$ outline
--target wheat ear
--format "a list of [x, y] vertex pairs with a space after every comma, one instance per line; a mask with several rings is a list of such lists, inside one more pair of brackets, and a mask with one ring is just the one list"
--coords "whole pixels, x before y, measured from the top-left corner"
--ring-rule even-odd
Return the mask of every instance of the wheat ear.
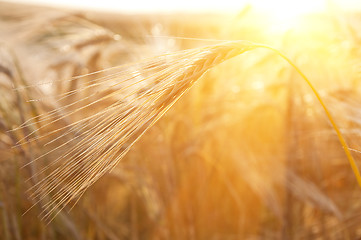
[[[248, 42], [231, 42], [159, 56], [144, 62], [129, 65], [124, 69], [120, 68], [117, 72], [101, 79], [101, 87], [98, 83], [77, 90], [77, 93], [87, 91], [96, 85], [97, 90], [92, 97], [98, 100], [71, 111], [74, 102], [62, 107], [61, 111], [66, 113], [61, 115], [54, 111], [39, 118], [45, 123], [39, 128], [39, 132], [44, 128], [76, 113], [83, 110], [91, 109], [94, 104], [106, 104], [111, 97], [115, 97], [117, 100], [106, 106], [100, 112], [59, 129], [34, 137], [29, 136], [29, 141], [34, 141], [53, 134], [61, 133], [50, 142], [63, 139], [62, 143], [56, 147], [56, 150], [65, 149], [65, 153], [51, 163], [61, 162], [59, 166], [34, 186], [30, 197], [39, 202], [49, 196], [50, 200], [43, 208], [42, 216], [45, 221], [50, 221], [61, 209], [72, 201], [78, 199], [85, 191], [89, 187], [102, 176], [113, 169], [129, 150], [132, 146], [207, 70], [228, 59], [254, 48], [254, 45]], [[61, 96], [62, 101], [71, 96], [73, 93]], [[89, 96], [79, 100], [77, 104], [81, 103]], [[40, 157], [48, 156], [54, 149]], [[75, 141], [76, 145], [71, 146]]]
[[[55, 150], [66, 149], [64, 153], [51, 164], [61, 162], [59, 166], [33, 187], [31, 196], [39, 202], [47, 196], [51, 199], [43, 208], [42, 217], [47, 221], [51, 221], [59, 211], [72, 201], [79, 199], [86, 189], [106, 173], [112, 170], [141, 136], [208, 70], [226, 60], [250, 50], [261, 47], [275, 50], [270, 47], [245, 41], [233, 41], [210, 46], [163, 55], [143, 62], [117, 69], [115, 73], [93, 82], [88, 86], [81, 89], [77, 89], [76, 93], [88, 91], [96, 86], [98, 90], [90, 95], [98, 100], [87, 104], [78, 109], [72, 110], [73, 105], [81, 103], [90, 97], [86, 97], [62, 107], [61, 111], [66, 114], [60, 115], [55, 111], [40, 117], [45, 122], [40, 129], [59, 121], [80, 111], [89, 109], [95, 104], [102, 103], [107, 104], [109, 99], [114, 97], [118, 100], [112, 102], [95, 114], [72, 123], [64, 127], [30, 139], [30, 142], [58, 132], [62, 133], [50, 142], [63, 141], [55, 149], [43, 155], [42, 157]], [[317, 92], [305, 75], [285, 56], [277, 50], [277, 53], [289, 62], [309, 85], [326, 112], [346, 153], [359, 184], [361, 187], [361, 178], [354, 160], [348, 149], [347, 145], [327, 108]], [[60, 97], [64, 100], [75, 93], [71, 92]], [[71, 136], [69, 140], [63, 140]]]

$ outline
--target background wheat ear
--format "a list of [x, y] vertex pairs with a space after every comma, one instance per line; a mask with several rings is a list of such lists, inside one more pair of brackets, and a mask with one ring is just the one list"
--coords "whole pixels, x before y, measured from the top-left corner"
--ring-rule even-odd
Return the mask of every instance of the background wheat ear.
[[[38, 173], [39, 175], [52, 166], [56, 167], [40, 181], [30, 189], [30, 196], [38, 203], [46, 201], [43, 205], [42, 218], [47, 221], [51, 221], [59, 211], [72, 201], [79, 199], [86, 189], [106, 173], [112, 170], [141, 136], [208, 70], [226, 60], [256, 47], [256, 45], [246, 41], [236, 41], [163, 55], [129, 65], [111, 69], [102, 77], [90, 80], [87, 85], [56, 97], [55, 102], [66, 102], [75, 94], [83, 96], [80, 100], [69, 103], [55, 110], [35, 117], [19, 127], [21, 128], [39, 124], [38, 135], [34, 136], [34, 132], [28, 134], [19, 144], [29, 144], [45, 140], [44, 145], [54, 147], [44, 154], [38, 157], [34, 161], [50, 156], [56, 151], [64, 151], [58, 157], [52, 160], [50, 164]], [[70, 123], [51, 131], [46, 131], [50, 125], [57, 124], [67, 119]], [[82, 78], [89, 78], [90, 75], [71, 79], [70, 81], [77, 81]], [[83, 118], [78, 119], [74, 116], [82, 112]], [[50, 135], [52, 140], [45, 141]], [[94, 111], [100, 105], [101, 109]]]

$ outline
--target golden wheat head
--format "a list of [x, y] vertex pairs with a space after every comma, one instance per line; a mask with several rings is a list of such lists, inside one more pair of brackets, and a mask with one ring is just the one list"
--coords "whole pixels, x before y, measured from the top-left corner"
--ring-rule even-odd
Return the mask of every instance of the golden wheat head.
[[[253, 48], [254, 44], [244, 41], [236, 41], [163, 55], [144, 61], [111, 69], [104, 77], [93, 79], [80, 88], [57, 96], [56, 101], [60, 103], [65, 103], [54, 110], [29, 120], [20, 127], [39, 125], [38, 130], [34, 131], [24, 138], [20, 144], [28, 144], [32, 142], [52, 138], [44, 144], [55, 146], [51, 150], [40, 156], [36, 160], [46, 157], [57, 151], [62, 152], [59, 157], [53, 159], [49, 165], [37, 174], [39, 174], [54, 165], [54, 169], [31, 189], [31, 196], [35, 202], [44, 202], [42, 216], [48, 222], [62, 209], [71, 202], [80, 198], [86, 189], [106, 173], [112, 170], [130, 149], [135, 142], [191, 87], [207, 70], [226, 60]], [[78, 113], [90, 113], [89, 115], [79, 119], [71, 118]], [[65, 122], [62, 126], [53, 130], [47, 131], [50, 125], [59, 124]], [[73, 101], [74, 95], [81, 96], [78, 101]], [[94, 113], [94, 108], [99, 105], [103, 107]], [[70, 81], [76, 81], [80, 78], [75, 78]]]

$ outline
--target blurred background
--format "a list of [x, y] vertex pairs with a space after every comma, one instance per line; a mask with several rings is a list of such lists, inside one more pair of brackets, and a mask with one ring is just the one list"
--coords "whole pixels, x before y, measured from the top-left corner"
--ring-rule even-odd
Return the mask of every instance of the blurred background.
[[270, 1], [258, 0], [242, 0], [238, 1], [226, 0], [221, 2], [201, 0], [195, 1], [188, 0], [182, 1], [172, 1], [156, 0], [151, 2], [142, 0], [130, 1], [125, 2], [114, 0], [108, 0], [87, 2], [79, 0], [72, 1], [68, 0], [61, 1], [59, 0], [17, 0], [13, 2], [62, 7], [68, 7], [100, 10], [108, 10], [122, 12], [133, 12], [137, 13], [144, 12], [154, 13], [165, 12], [215, 12], [227, 11], [228, 12], [236, 13], [247, 5], [251, 5], [259, 10], [265, 10], [273, 13], [274, 14], [278, 11], [283, 11], [283, 14], [289, 14], [285, 12], [294, 11], [308, 13], [313, 12], [322, 11], [331, 6], [337, 6], [338, 9], [351, 10], [360, 9], [361, 5], [360, 1], [356, 0], [348, 0], [344, 1], [340, 0], [314, 0], [316, 1], [307, 0], [302, 2], [298, 1], [291, 2], [283, 0]]
[[[27, 145], [15, 145], [26, 135], [41, 128], [41, 122], [18, 131], [10, 131], [36, 115], [61, 110], [68, 102], [57, 101], [49, 97], [75, 92], [90, 81], [107, 76], [107, 71], [83, 77], [78, 81], [66, 81], [73, 77], [178, 51], [217, 43], [221, 40], [246, 40], [269, 45], [282, 51], [298, 66], [316, 87], [339, 126], [358, 164], [360, 163], [361, 117], [361, 2], [356, 0], [302, 1], [219, 1], [176, 2], [150, 1], [22, 1], [0, 1], [0, 239], [227, 239], [361, 239], [361, 192], [337, 137], [320, 105], [309, 88], [290, 65], [272, 52], [265, 49], [252, 50], [211, 69], [138, 141], [113, 171], [107, 174], [89, 188], [72, 209], [69, 205], [48, 224], [39, 217], [41, 206], [34, 205], [27, 191], [45, 176], [48, 170], [40, 171], [63, 153], [53, 144], [44, 145], [54, 140], [51, 135]], [[88, 115], [81, 111], [76, 115], [41, 129], [49, 132], [63, 128]], [[81, 94], [74, 94], [72, 101], [86, 98]], [[105, 107], [99, 104], [93, 112]], [[46, 158], [35, 159], [50, 152]], [[83, 107], [75, 104], [74, 109]], [[109, 100], [116, 101], [116, 95]]]

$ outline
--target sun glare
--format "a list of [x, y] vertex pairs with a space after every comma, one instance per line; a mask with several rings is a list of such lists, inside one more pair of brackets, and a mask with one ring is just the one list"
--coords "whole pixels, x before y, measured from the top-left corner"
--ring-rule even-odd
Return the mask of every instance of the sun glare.
[[286, 21], [306, 14], [325, 11], [326, 5], [325, 0], [320, 0], [316, 1], [314, 0], [292, 1], [277, 0], [269, 1], [263, 1], [257, 0], [259, 1], [252, 1], [252, 5], [257, 8], [281, 20]]
[[308, 14], [323, 12], [326, 10], [327, 5], [325, 0], [315, 0], [293, 1], [289, 1], [279, 0], [267, 1], [257, 0], [255, 1], [251, 1], [251, 5], [255, 9], [263, 14], [267, 17], [271, 18], [277, 26], [277, 30], [287, 30], [295, 26], [300, 18], [301, 17]]

